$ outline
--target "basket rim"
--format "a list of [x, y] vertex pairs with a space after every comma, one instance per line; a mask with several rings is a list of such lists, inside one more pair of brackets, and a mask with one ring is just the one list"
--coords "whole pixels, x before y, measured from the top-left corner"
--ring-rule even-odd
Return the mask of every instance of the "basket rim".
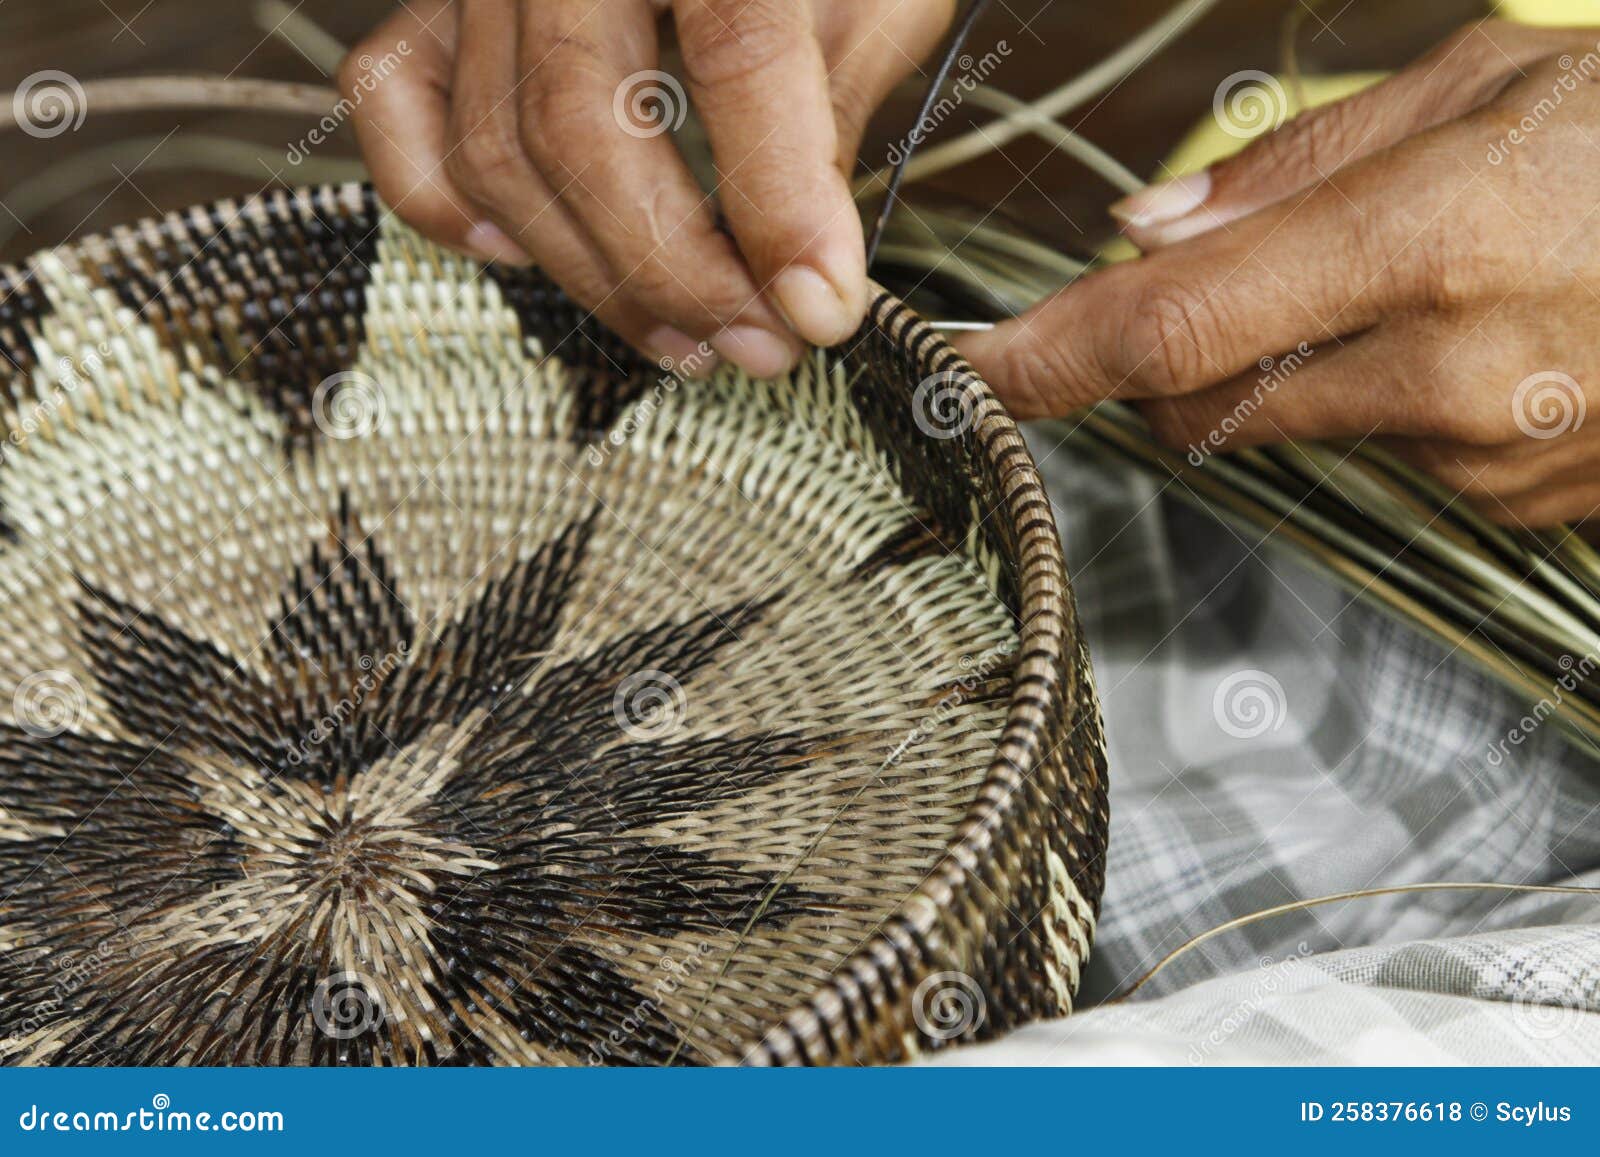
[[[880, 925], [809, 992], [726, 1060], [744, 1064], [779, 1063], [815, 1055], [817, 1041], [830, 1059], [839, 1053], [837, 1032], [852, 1036], [845, 1009], [859, 1002], [863, 986], [885, 996], [900, 987], [912, 968], [906, 961], [907, 945], [924, 945], [935, 933], [939, 916], [958, 895], [985, 887], [976, 871], [990, 857], [1005, 825], [1017, 813], [1024, 784], [1068, 738], [1074, 688], [1091, 676], [1083, 667], [1077, 622], [1060, 539], [1049, 497], [1020, 429], [983, 378], [942, 335], [891, 292], [869, 279], [870, 303], [866, 320], [854, 336], [826, 353], [842, 359], [878, 332], [907, 355], [919, 379], [949, 374], [961, 382], [973, 404], [969, 434], [978, 464], [988, 473], [998, 499], [988, 518], [1004, 515], [1016, 537], [1018, 660], [1006, 714], [982, 780], [937, 860], [917, 889], [903, 897]], [[84, 255], [132, 236], [171, 238], [202, 215], [235, 214], [306, 204], [319, 212], [353, 214], [368, 206], [380, 214], [374, 233], [390, 210], [378, 202], [369, 183], [347, 183], [273, 188], [240, 198], [219, 198], [75, 237], [0, 266], [0, 281], [16, 284], [45, 255], [64, 251]], [[220, 299], [203, 307], [211, 312], [230, 304]]]
[[[971, 432], [984, 464], [992, 472], [1003, 507], [1018, 535], [1017, 586], [1018, 666], [1006, 714], [992, 757], [972, 801], [928, 876], [883, 922], [878, 931], [835, 967], [832, 976], [745, 1050], [741, 1064], [780, 1063], [779, 1050], [794, 1058], [807, 1055], [806, 1040], [831, 1040], [830, 1028], [844, 1028], [844, 1010], [857, 1001], [862, 984], [894, 985], [892, 964], [902, 957], [906, 943], [924, 944], [954, 895], [983, 885], [974, 872], [989, 856], [1004, 825], [1020, 807], [1019, 796], [1024, 783], [1069, 736], [1070, 691], [1078, 680], [1077, 618], [1054, 512], [1037, 466], [1018, 425], [983, 378], [938, 331], [893, 293], [869, 278], [873, 298], [861, 330], [836, 350], [850, 350], [875, 329], [911, 354], [920, 377], [951, 374], [976, 396]], [[1040, 696], [1058, 706], [1053, 713], [1039, 710]]]

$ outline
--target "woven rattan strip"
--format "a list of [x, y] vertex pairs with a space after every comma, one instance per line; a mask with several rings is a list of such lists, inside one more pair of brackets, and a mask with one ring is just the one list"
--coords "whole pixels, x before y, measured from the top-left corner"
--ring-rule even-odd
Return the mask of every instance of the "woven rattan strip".
[[885, 1063], [1069, 1009], [1101, 896], [1107, 823], [1099, 711], [1049, 505], [1018, 429], [950, 347], [886, 293], [854, 339], [769, 382], [727, 370], [693, 381], [637, 358], [536, 272], [486, 269], [422, 241], [352, 185], [217, 204], [85, 240], [0, 272], [3, 456], [0, 471], [0, 816], [0, 1060], [60, 1064]]

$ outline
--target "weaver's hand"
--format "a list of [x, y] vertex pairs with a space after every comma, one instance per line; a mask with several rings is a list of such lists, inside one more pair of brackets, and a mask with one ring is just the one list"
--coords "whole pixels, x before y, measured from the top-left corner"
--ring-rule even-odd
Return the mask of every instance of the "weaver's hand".
[[1274, 441], [1378, 437], [1504, 522], [1540, 525], [1588, 517], [1600, 506], [1600, 421], [1584, 424], [1586, 395], [1600, 384], [1600, 30], [1539, 30], [1492, 22], [1467, 28], [1404, 72], [1348, 100], [1303, 114], [1210, 171], [1136, 194], [1113, 210], [1147, 256], [1088, 276], [1015, 322], [963, 341], [963, 350], [1021, 416], [1059, 415], [1104, 397], [1137, 399], [1158, 436], [1196, 460], [1214, 451]]
[[[622, 336], [648, 354], [686, 360], [704, 339], [723, 357], [759, 375], [789, 368], [805, 340], [824, 345], [848, 337], [866, 311], [864, 241], [846, 178], [868, 117], [889, 91], [936, 44], [953, 14], [952, 0], [411, 0], [347, 57], [339, 82], [353, 102], [356, 133], [380, 196], [405, 220], [438, 241], [502, 262], [537, 263]], [[705, 125], [721, 177], [715, 200], [702, 193], [667, 132], [682, 116], [685, 92], [658, 70], [658, 23], [668, 15], [676, 26], [692, 100]], [[370, 80], [371, 63], [400, 55], [404, 63], [379, 82]], [[718, 200], [732, 237], [717, 225]]]

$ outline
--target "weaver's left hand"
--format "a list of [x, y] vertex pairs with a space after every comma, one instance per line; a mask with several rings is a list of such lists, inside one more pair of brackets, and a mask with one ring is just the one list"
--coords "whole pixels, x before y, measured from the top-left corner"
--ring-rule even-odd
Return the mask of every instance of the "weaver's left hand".
[[1058, 415], [1108, 396], [1137, 400], [1158, 437], [1197, 460], [1213, 452], [1274, 441], [1377, 437], [1503, 522], [1534, 526], [1585, 519], [1600, 510], [1600, 419], [1585, 425], [1586, 396], [1600, 385], [1600, 30], [1534, 29], [1490, 21], [1470, 27], [1397, 76], [1350, 99], [1306, 113], [1205, 173], [1143, 191], [1114, 209], [1146, 256], [1087, 276], [1013, 323], [962, 340], [963, 350], [1020, 417]]

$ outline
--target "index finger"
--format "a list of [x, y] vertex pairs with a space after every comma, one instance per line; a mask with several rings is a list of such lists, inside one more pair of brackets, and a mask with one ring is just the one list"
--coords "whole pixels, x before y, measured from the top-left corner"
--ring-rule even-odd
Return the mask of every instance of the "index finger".
[[1456, 228], [1471, 202], [1459, 202], [1472, 179], [1457, 163], [1458, 148], [1451, 134], [1439, 131], [1335, 173], [1297, 197], [1266, 207], [1225, 230], [1208, 233], [1083, 278], [1019, 318], [959, 342], [962, 351], [1024, 417], [1057, 414], [1106, 398], [1152, 398], [1186, 394], [1227, 380], [1268, 355], [1357, 333], [1389, 313], [1427, 298], [1446, 219]]
[[799, 0], [684, 0], [675, 13], [686, 71], [718, 165], [722, 208], [751, 270], [801, 336], [822, 346], [842, 341], [857, 328], [866, 310], [865, 250], [861, 224], [844, 175], [836, 165], [837, 133], [826, 65], [812, 26], [810, 5]]

